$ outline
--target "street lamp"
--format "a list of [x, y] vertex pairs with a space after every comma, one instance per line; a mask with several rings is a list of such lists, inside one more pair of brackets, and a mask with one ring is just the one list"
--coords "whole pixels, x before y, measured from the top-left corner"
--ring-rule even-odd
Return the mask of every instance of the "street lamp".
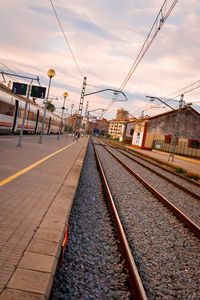
[[70, 116], [72, 116], [72, 112], [73, 110], [74, 104], [71, 104], [71, 109]]
[[56, 74], [54, 69], [49, 69], [47, 73], [47, 74], [49, 78], [49, 83], [48, 87], [47, 96], [45, 104], [44, 112], [43, 116], [42, 127], [40, 134], [40, 136], [39, 143], [42, 144], [43, 133], [45, 120], [46, 116], [46, 112], [48, 100], [49, 92], [50, 90], [51, 80], [55, 75]]
[[63, 115], [65, 108], [65, 103], [67, 96], [68, 98], [68, 94], [69, 93], [65, 92], [63, 94], [64, 99], [62, 108], [61, 119], [59, 129], [58, 135], [57, 139], [59, 140], [61, 129], [62, 125], [62, 121]]

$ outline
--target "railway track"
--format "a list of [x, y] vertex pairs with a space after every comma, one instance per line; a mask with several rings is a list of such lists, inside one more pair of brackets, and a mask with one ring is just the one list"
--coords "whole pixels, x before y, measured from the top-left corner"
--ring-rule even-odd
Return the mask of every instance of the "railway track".
[[[116, 233], [117, 231], [113, 225], [113, 219], [109, 210], [98, 171], [91, 142], [89, 143], [76, 195], [74, 201], [69, 220], [69, 233], [67, 245], [62, 266], [57, 269], [50, 297], [51, 300], [64, 299], [120, 299], [124, 300], [131, 299], [147, 299], [143, 290], [142, 292], [142, 284], [138, 280], [138, 276], [135, 271], [135, 267], [130, 254], [131, 253], [127, 253], [130, 261], [126, 263], [132, 266], [137, 278], [138, 286], [141, 291], [139, 297], [135, 287], [131, 289], [127, 282], [131, 283], [131, 279], [126, 272], [128, 268], [124, 266], [125, 261], [120, 251], [122, 251], [122, 242], [120, 242]], [[122, 234], [122, 241], [126, 237]], [[123, 248], [126, 252], [127, 245]]]
[[178, 173], [176, 173], [173, 171], [163, 166], [161, 160], [160, 162], [156, 160], [152, 157], [147, 157], [145, 154], [139, 153], [133, 149], [130, 150], [125, 147], [126, 146], [121, 146], [112, 142], [113, 143], [103, 140], [104, 143], [112, 147], [122, 150], [127, 153], [128, 153], [136, 158], [141, 159], [144, 163], [144, 161], [152, 166], [156, 166], [154, 167], [157, 168], [163, 171], [164, 172], [169, 174], [169, 176], [172, 176], [177, 179], [173, 179], [176, 180], [179, 182], [179, 180], [188, 186], [192, 185], [197, 187], [200, 188], [200, 183], [193, 180]]
[[133, 257], [132, 253], [125, 234], [122, 224], [115, 205], [109, 186], [99, 158], [96, 150], [93, 143], [95, 156], [97, 164], [98, 169], [102, 180], [102, 182], [106, 196], [112, 215], [114, 219], [115, 226], [117, 230], [121, 245], [123, 255], [126, 261], [126, 265], [128, 269], [129, 273], [129, 281], [134, 298], [135, 299], [147, 300], [146, 292], [145, 291], [140, 277]]
[[[199, 256], [199, 244], [200, 230], [198, 226], [164, 197], [146, 182], [127, 165], [125, 167], [121, 159], [123, 155], [120, 153], [121, 157], [113, 153], [115, 150], [109, 150], [104, 147], [97, 141], [95, 147], [98, 153], [119, 213], [121, 219], [134, 257], [136, 257], [136, 263], [146, 291], [148, 299], [161, 299], [164, 297], [167, 299], [197, 299], [200, 292], [199, 287], [199, 269], [195, 262], [191, 260], [191, 250], [193, 258], [198, 260]], [[198, 238], [193, 235], [190, 231], [161, 204], [156, 199], [161, 200], [189, 227]], [[195, 202], [198, 195], [195, 195]]]
[[[166, 174], [166, 178], [168, 173], [169, 177], [173, 177], [173, 180], [185, 185], [186, 185], [189, 189], [191, 185], [194, 190], [195, 192], [195, 187], [197, 187], [199, 191], [200, 187], [200, 183], [193, 180], [189, 178], [179, 174], [169, 169], [168, 169], [157, 162], [154, 162], [154, 159], [149, 157], [148, 159], [144, 154], [141, 154], [134, 150], [135, 149], [130, 150], [125, 147], [118, 145], [105, 141], [102, 141], [106, 144], [110, 146], [121, 150], [129, 154], [135, 158], [136, 160], [136, 158], [140, 161], [144, 162], [152, 167], [153, 167], [154, 165], [155, 169], [162, 171], [161, 170]], [[200, 192], [197, 194], [200, 195]]]
[[200, 200], [200, 184], [189, 179], [179, 175], [161, 166], [156, 165], [156, 164], [138, 156], [137, 156], [131, 152], [121, 148], [116, 147], [110, 144], [105, 143], [115, 149], [118, 149], [119, 152], [133, 161], [139, 164], [146, 169], [161, 177], [176, 187], [177, 187], [183, 191], [199, 200]]

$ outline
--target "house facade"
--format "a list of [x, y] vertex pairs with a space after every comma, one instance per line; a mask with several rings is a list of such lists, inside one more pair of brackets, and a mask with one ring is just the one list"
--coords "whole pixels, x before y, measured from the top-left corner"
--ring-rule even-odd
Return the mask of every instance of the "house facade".
[[134, 132], [132, 140], [132, 146], [136, 147], [143, 149], [149, 150], [156, 149], [154, 150], [169, 152], [170, 148], [171, 139], [173, 134], [176, 122], [177, 122], [177, 128], [178, 138], [176, 144], [176, 148], [175, 153], [186, 156], [200, 158], [200, 114], [191, 107], [185, 107], [180, 110], [179, 115], [177, 119], [178, 110], [168, 112], [152, 117], [144, 118], [146, 119], [137, 120], [134, 125]]
[[123, 134], [124, 127], [125, 121], [121, 120], [111, 120], [109, 121], [108, 134], [113, 138], [120, 138]]

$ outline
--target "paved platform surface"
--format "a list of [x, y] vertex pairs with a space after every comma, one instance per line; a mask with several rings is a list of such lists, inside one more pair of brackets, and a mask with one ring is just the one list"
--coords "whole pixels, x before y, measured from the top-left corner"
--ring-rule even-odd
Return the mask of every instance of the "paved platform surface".
[[168, 159], [169, 155], [170, 154], [158, 151], [152, 151], [137, 149], [131, 147], [127, 147], [137, 152], [145, 155], [160, 161], [174, 167], [179, 167], [183, 169], [199, 176], [200, 176], [200, 160], [189, 158], [181, 156], [175, 155], [173, 163], [171, 160], [169, 163]]
[[24, 136], [21, 148], [16, 147], [19, 137], [15, 136], [0, 136], [0, 190], [1, 195], [0, 200], [0, 300], [16, 300], [27, 299], [34, 300], [48, 299], [60, 252], [61, 245], [63, 238], [71, 207], [78, 183], [81, 170], [88, 142], [88, 138], [80, 138], [78, 142], [73, 143], [72, 137], [61, 136], [59, 142], [55, 136], [44, 136], [43, 144], [38, 144], [39, 136]]

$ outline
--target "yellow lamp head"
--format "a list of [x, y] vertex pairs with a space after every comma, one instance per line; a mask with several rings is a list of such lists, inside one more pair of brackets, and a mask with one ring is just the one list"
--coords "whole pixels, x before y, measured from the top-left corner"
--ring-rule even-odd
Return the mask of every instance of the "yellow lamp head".
[[64, 92], [63, 95], [64, 98], [67, 98], [68, 97], [68, 93], [66, 92]]
[[53, 77], [54, 77], [56, 73], [54, 69], [49, 69], [47, 73], [48, 77], [52, 78]]

